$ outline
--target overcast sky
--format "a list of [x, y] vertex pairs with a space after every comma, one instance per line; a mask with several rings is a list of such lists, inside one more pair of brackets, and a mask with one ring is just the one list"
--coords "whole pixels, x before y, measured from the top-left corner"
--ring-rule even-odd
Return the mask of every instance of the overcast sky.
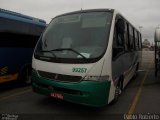
[[57, 15], [64, 13], [82, 9], [104, 8], [111, 8], [119, 10], [126, 18], [138, 28], [139, 26], [143, 26], [141, 30], [143, 38], [144, 39], [148, 39], [151, 41], [155, 40], [154, 39], [154, 33], [155, 29], [159, 24], [160, 26], [160, 0], [0, 0], [0, 8], [1, 8], [13, 11], [31, 16], [32, 16], [46, 20], [48, 24], [49, 23], [51, 19]]

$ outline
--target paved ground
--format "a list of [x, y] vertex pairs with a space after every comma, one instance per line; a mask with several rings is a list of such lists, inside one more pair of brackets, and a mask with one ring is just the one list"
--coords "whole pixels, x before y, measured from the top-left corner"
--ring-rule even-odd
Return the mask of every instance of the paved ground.
[[149, 117], [153, 119], [160, 119], [160, 72], [157, 78], [154, 77], [154, 63], [153, 58], [154, 60], [153, 52], [148, 51], [143, 53], [143, 60], [137, 77], [130, 82], [123, 92], [117, 103], [100, 108], [93, 108], [62, 101], [59, 101], [39, 94], [33, 93], [30, 86], [26, 87], [20, 87], [16, 83], [12, 83], [6, 87], [1, 90], [0, 97], [0, 107], [1, 119], [6, 120], [5, 118], [6, 116], [12, 118], [18, 118], [18, 120], [32, 120], [30, 119], [37, 120], [55, 120], [59, 119], [64, 120], [62, 119], [73, 120], [86, 120], [91, 119], [104, 120], [102, 119], [108, 120], [129, 119], [127, 114], [132, 114], [131, 119], [143, 119]]

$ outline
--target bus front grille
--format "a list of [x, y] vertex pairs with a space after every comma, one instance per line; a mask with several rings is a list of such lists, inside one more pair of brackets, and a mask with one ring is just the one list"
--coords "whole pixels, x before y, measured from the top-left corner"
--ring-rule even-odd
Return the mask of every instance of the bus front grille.
[[65, 75], [53, 73], [41, 71], [38, 71], [39, 75], [42, 77], [52, 80], [60, 81], [69, 82], [78, 82], [83, 78], [81, 76], [77, 76]]
[[[64, 88], [57, 87], [53, 86], [50, 86], [45, 84], [39, 83], [37, 83], [35, 84], [42, 88], [50, 90], [52, 92], [57, 92], [69, 94], [76, 95], [83, 95], [81, 91], [68, 89]], [[52, 88], [52, 89], [51, 90], [51, 88]]]

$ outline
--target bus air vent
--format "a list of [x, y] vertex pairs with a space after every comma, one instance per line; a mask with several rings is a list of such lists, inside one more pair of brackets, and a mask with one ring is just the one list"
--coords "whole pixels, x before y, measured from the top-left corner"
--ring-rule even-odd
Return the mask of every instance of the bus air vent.
[[53, 73], [41, 71], [38, 71], [39, 75], [42, 77], [53, 80], [57, 81], [70, 82], [78, 82], [83, 78], [80, 76], [76, 76], [66, 75]]

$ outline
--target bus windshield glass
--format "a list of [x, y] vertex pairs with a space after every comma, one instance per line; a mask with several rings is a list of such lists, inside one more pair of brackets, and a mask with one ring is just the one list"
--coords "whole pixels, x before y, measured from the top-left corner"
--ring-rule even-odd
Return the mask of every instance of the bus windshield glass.
[[108, 42], [112, 18], [112, 13], [110, 12], [85, 12], [83, 13], [77, 13], [65, 15], [60, 16], [53, 19], [47, 28], [42, 35], [42, 36], [39, 41], [35, 51], [35, 57], [40, 59], [47, 60], [55, 62], [65, 62], [72, 63], [72, 62], [76, 63], [76, 61], [81, 63], [86, 62], [91, 62], [101, 58], [104, 54], [106, 50]]

